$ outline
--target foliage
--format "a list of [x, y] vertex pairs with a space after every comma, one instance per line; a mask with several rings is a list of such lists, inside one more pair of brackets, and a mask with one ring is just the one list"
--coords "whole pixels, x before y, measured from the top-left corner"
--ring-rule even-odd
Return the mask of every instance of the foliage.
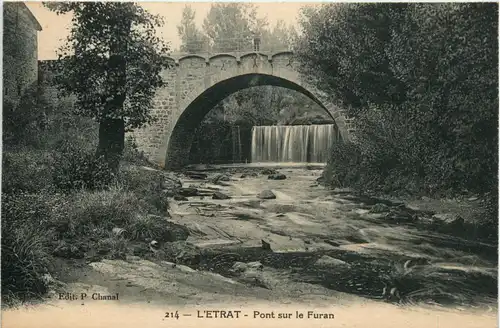
[[[498, 19], [495, 4], [447, 4], [327, 4], [316, 10], [309, 8], [304, 10], [301, 22], [304, 33], [298, 43], [298, 55], [303, 73], [313, 76], [316, 87], [330, 96], [333, 102], [346, 109], [348, 116], [354, 119], [354, 140], [358, 145], [361, 158], [352, 169], [359, 172], [359, 179], [368, 174], [372, 175], [378, 187], [387, 190], [407, 189], [429, 193], [440, 191], [460, 192], [465, 189], [475, 192], [486, 192], [497, 188], [497, 159], [498, 81], [496, 69], [498, 59], [497, 32]], [[358, 180], [357, 185], [362, 186], [366, 181]]]
[[47, 273], [50, 257], [48, 246], [53, 236], [52, 232], [46, 229], [46, 223], [52, 219], [52, 209], [60, 203], [61, 198], [50, 194], [31, 194], [19, 192], [13, 195], [2, 193], [2, 236], [1, 240], [2, 252], [2, 299], [7, 301], [24, 300], [44, 294], [47, 290], [47, 285], [43, 275]]
[[122, 158], [123, 162], [131, 164], [141, 165], [148, 166], [154, 165], [148, 160], [146, 156], [143, 152], [139, 150], [135, 139], [132, 135], [129, 135], [125, 141], [124, 153]]
[[51, 170], [52, 161], [50, 156], [47, 152], [24, 148], [14, 151], [4, 151], [2, 158], [2, 194], [11, 194], [23, 192], [28, 192], [32, 193], [39, 192], [45, 192], [51, 189], [52, 183], [52, 168]]
[[2, 220], [2, 236], [1, 240], [2, 254], [2, 267], [1, 272], [2, 276], [1, 283], [3, 300], [8, 302], [15, 300], [26, 300], [46, 293], [48, 287], [43, 275], [47, 272], [50, 259], [50, 255], [47, 250], [46, 236], [29, 224], [17, 225], [10, 221], [4, 216]]
[[114, 176], [103, 157], [96, 157], [94, 152], [90, 152], [74, 146], [71, 142], [63, 145], [60, 151], [54, 154], [54, 167], [53, 178], [54, 186], [59, 190], [68, 191], [82, 189], [102, 189], [108, 186], [113, 180]]
[[[58, 14], [73, 13], [73, 24], [66, 44], [60, 49], [59, 60], [60, 73], [55, 78], [64, 94], [74, 94], [76, 98], [75, 111], [79, 114], [93, 118], [100, 122], [107, 118], [124, 119], [126, 128], [137, 128], [152, 121], [149, 110], [155, 89], [164, 85], [159, 72], [169, 64], [163, 56], [169, 48], [155, 35], [155, 28], [162, 25], [162, 19], [147, 12], [140, 6], [134, 3], [101, 3], [93, 2], [55, 3], [48, 2], [44, 5]], [[126, 64], [125, 81], [121, 81], [122, 77], [118, 66]], [[125, 95], [124, 99], [116, 98]], [[122, 63], [114, 63], [115, 59]]]
[[266, 28], [268, 24], [266, 19], [258, 18], [256, 8], [253, 4], [245, 3], [213, 3], [203, 23], [203, 28], [210, 40], [213, 51], [218, 52], [245, 51], [253, 49], [252, 42], [253, 36]]
[[178, 33], [182, 41], [181, 52], [195, 53], [199, 53], [208, 50], [208, 37], [205, 35], [196, 27], [194, 19], [195, 17], [195, 12], [190, 5], [186, 5], [183, 11], [182, 15], [182, 19], [180, 23], [177, 27]]
[[143, 206], [143, 210], [148, 213], [155, 214], [165, 214], [169, 208], [167, 194], [162, 190], [166, 189], [164, 183], [165, 179], [163, 172], [155, 170], [149, 170], [129, 168], [123, 168], [117, 178], [117, 182], [123, 189], [134, 193], [139, 200], [143, 201], [147, 205]]
[[265, 125], [288, 124], [300, 117], [308, 117], [321, 116], [327, 119], [329, 118], [324, 109], [320, 107], [303, 94], [280, 87], [268, 86], [261, 86], [248, 88], [235, 93], [218, 104], [205, 118], [205, 122], [215, 122], [226, 121], [232, 124], [239, 122], [245, 122], [254, 125]]
[[5, 100], [3, 104], [3, 142], [10, 146], [14, 146], [33, 144], [37, 142], [37, 134], [43, 131], [47, 124], [46, 119], [48, 112], [48, 104], [46, 100], [43, 96], [43, 90], [35, 85], [31, 85], [25, 92], [17, 105]]

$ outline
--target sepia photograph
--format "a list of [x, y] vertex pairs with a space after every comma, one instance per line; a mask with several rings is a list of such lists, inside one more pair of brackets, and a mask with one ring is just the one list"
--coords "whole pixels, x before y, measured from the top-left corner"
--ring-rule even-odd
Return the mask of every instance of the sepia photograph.
[[498, 58], [498, 2], [327, 2], [3, 1], [2, 52], [1, 280], [2, 328], [104, 327], [239, 327], [454, 328], [498, 328]]

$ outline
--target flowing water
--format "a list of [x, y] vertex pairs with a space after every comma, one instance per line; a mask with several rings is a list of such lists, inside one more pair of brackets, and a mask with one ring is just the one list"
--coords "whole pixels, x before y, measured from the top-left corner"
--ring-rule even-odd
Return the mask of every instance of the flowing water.
[[286, 126], [255, 126], [252, 131], [252, 157], [251, 159], [253, 163], [273, 162], [320, 163], [325, 163], [328, 158], [328, 151], [331, 144], [338, 139], [338, 130], [334, 124], [326, 125], [308, 125]]

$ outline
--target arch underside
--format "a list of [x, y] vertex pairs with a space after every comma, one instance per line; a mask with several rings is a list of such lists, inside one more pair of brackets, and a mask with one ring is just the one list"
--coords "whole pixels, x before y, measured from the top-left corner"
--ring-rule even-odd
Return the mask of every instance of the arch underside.
[[[271, 75], [252, 73], [230, 78], [217, 83], [204, 91], [189, 104], [181, 113], [169, 138], [165, 161], [165, 167], [171, 169], [179, 168], [188, 164], [191, 145], [197, 128], [211, 109], [215, 107], [221, 100], [236, 92], [251, 87], [269, 85], [287, 88], [301, 93], [305, 95], [322, 107], [335, 122], [335, 117], [329, 108], [326, 108], [317, 97], [304, 87], [287, 79]], [[340, 138], [344, 137], [342, 133], [339, 133]]]

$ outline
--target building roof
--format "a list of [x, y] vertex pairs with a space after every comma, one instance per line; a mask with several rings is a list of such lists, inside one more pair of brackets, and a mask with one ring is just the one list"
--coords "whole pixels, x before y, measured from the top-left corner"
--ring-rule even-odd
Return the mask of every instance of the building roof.
[[[34, 27], [37, 31], [41, 31], [42, 29], [42, 27], [36, 18], [26, 5], [25, 3], [21, 2], [17, 3], [20, 4], [25, 11], [27, 12], [28, 16], [32, 22]], [[5, 6], [5, 3], [4, 4]]]

